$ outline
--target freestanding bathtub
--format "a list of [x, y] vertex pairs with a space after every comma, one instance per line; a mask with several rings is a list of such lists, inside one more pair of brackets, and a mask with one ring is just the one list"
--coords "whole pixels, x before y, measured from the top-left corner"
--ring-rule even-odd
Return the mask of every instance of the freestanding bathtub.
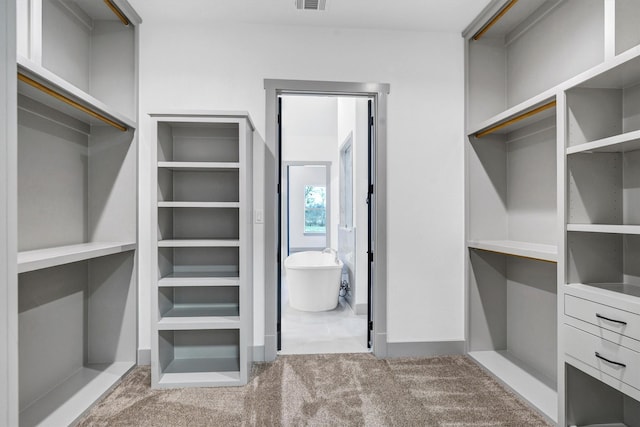
[[289, 295], [289, 303], [291, 307], [298, 310], [315, 312], [332, 310], [338, 305], [341, 275], [343, 264], [336, 256], [335, 252], [326, 252], [306, 251], [293, 254], [287, 257], [284, 262]]

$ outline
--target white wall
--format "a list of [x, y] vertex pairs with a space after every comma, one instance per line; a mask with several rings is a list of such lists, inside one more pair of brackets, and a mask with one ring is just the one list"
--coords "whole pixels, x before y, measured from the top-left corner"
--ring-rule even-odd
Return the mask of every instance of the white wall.
[[[249, 24], [210, 25], [205, 23], [157, 22], [147, 19], [141, 27], [140, 65], [141, 71], [141, 125], [140, 242], [149, 242], [150, 191], [149, 186], [149, 112], [167, 109], [203, 109], [248, 110], [263, 136], [265, 128], [265, 95], [263, 79], [268, 78], [390, 83], [391, 91], [388, 101], [388, 342], [463, 340], [463, 110], [463, 40], [458, 33], [431, 33], [253, 25]], [[140, 348], [150, 348], [149, 282], [151, 269], [148, 248], [142, 243], [140, 253]], [[264, 333], [264, 279], [257, 276], [255, 306], [255, 345], [262, 345]], [[264, 155], [264, 147], [257, 147], [256, 156]]]

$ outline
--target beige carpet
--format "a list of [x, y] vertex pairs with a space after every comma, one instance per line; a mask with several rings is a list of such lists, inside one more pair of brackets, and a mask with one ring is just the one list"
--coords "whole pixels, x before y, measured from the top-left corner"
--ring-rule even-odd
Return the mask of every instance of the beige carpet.
[[280, 356], [274, 363], [256, 364], [250, 383], [243, 387], [150, 390], [150, 371], [148, 367], [138, 367], [80, 422], [80, 426], [333, 426], [550, 426], [543, 419], [497, 383], [465, 356], [381, 360], [367, 354]]

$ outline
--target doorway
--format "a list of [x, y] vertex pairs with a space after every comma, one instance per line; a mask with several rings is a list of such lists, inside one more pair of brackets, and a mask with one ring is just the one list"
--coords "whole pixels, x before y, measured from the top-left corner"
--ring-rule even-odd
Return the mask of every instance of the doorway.
[[[369, 97], [301, 95], [281, 95], [281, 105], [282, 187], [281, 222], [282, 268], [279, 283], [280, 354], [356, 353], [369, 351], [368, 329], [368, 274], [367, 270], [368, 206], [366, 202], [368, 189]], [[301, 259], [322, 259], [326, 264], [298, 264]], [[307, 297], [317, 304], [300, 306]]]
[[[279, 80], [265, 80], [267, 118], [266, 122], [265, 185], [265, 250], [268, 258], [265, 264], [265, 361], [274, 360], [278, 350], [281, 327], [278, 321], [281, 316], [279, 301], [281, 297], [279, 283], [283, 257], [282, 242], [282, 212], [283, 174], [281, 134], [281, 104], [278, 100], [284, 95], [350, 96], [371, 98], [368, 104], [370, 127], [368, 160], [369, 164], [369, 187], [366, 198], [370, 208], [368, 212], [369, 241], [367, 251], [367, 264], [369, 287], [367, 310], [368, 321], [366, 326], [369, 345], [376, 356], [383, 357], [387, 356], [386, 317], [386, 133], [386, 97], [389, 92], [389, 85], [385, 84]], [[272, 263], [269, 253], [275, 255], [276, 262]]]

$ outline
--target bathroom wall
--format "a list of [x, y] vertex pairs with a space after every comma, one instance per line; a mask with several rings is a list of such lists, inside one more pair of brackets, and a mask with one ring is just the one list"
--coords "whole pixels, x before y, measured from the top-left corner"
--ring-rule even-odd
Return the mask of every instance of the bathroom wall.
[[338, 179], [339, 175], [338, 162], [337, 135], [337, 98], [331, 97], [283, 96], [282, 103], [282, 162], [314, 161], [319, 162], [330, 162], [331, 181], [330, 186], [330, 211], [331, 229], [329, 246], [337, 250], [337, 227], [339, 220], [339, 192]]
[[356, 314], [366, 314], [368, 301], [368, 275], [367, 250], [368, 246], [367, 225], [367, 205], [366, 201], [368, 189], [368, 123], [367, 118], [368, 114], [367, 99], [363, 98], [347, 98], [343, 97], [338, 99], [338, 142], [340, 150], [350, 134], [352, 138], [353, 173], [354, 177], [353, 206], [353, 221], [355, 228], [351, 230], [339, 227], [339, 247], [343, 260], [349, 271], [350, 292], [346, 297]]
[[[289, 246], [290, 250], [295, 251], [312, 249], [313, 250], [324, 250], [327, 246], [327, 235], [309, 235], [304, 233], [304, 224], [305, 220], [304, 209], [304, 196], [305, 186], [309, 185], [322, 186], [327, 187], [326, 167], [320, 166], [289, 166], [288, 183], [288, 194], [289, 204], [288, 209], [289, 213], [288, 218]], [[336, 206], [330, 206], [331, 209], [336, 209]]]
[[[459, 33], [339, 29], [320, 27], [297, 27], [228, 23], [158, 21], [144, 12], [154, 6], [138, 0], [135, 5], [144, 19], [140, 36], [140, 193], [139, 254], [140, 276], [139, 345], [142, 350], [150, 349], [150, 284], [152, 269], [150, 255], [150, 225], [151, 206], [149, 146], [150, 112], [181, 109], [220, 110], [248, 110], [261, 134], [265, 136], [265, 78], [389, 83], [387, 127], [388, 145], [387, 167], [388, 337], [389, 343], [462, 340], [464, 336], [464, 291], [463, 116], [464, 108], [463, 40]], [[264, 259], [273, 261], [272, 254], [264, 254], [264, 224], [255, 224], [256, 277], [255, 284], [255, 346], [264, 344], [264, 272]], [[256, 189], [262, 189], [265, 149], [273, 151], [275, 142], [267, 140], [267, 145], [256, 145], [254, 169]], [[265, 194], [256, 192], [256, 206], [262, 206]]]

